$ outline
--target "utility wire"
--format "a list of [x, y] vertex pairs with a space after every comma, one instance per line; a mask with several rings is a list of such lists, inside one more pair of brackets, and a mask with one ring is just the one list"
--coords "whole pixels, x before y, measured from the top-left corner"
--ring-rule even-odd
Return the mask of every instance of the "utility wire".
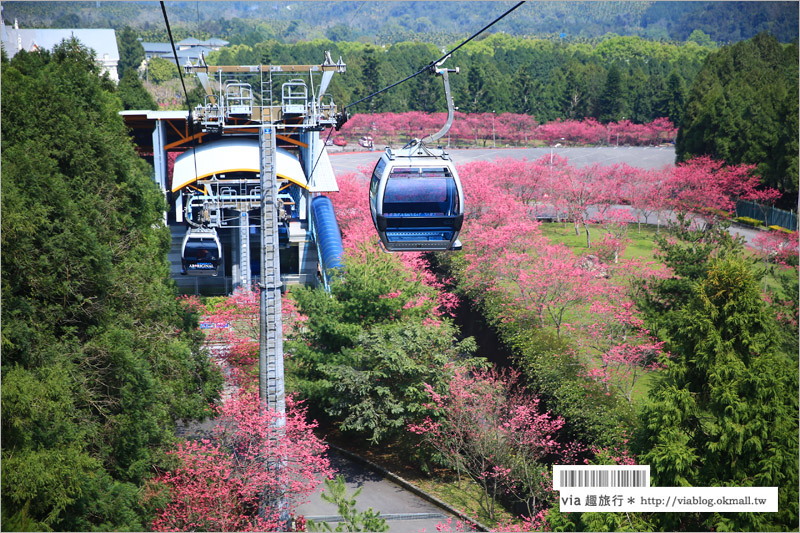
[[[187, 122], [190, 130], [190, 134], [193, 160], [195, 173], [195, 182], [198, 178], [196, 148], [194, 136], [194, 126], [192, 118], [191, 107], [184, 81], [173, 38], [166, 10], [164, 1], [160, 1], [162, 11], [166, 27], [170, 41], [176, 65], [179, 75], [187, 107], [188, 113]], [[187, 222], [198, 227], [194, 222], [187, 218]]]
[[[438, 59], [430, 63], [415, 73], [407, 77], [344, 107], [344, 121], [347, 121], [347, 109], [388, 90], [426, 71], [433, 69], [437, 63], [441, 62], [454, 52], [472, 40], [490, 27], [498, 22], [526, 2], [524, 0], [519, 2], [501, 15], [464, 41]], [[322, 155], [322, 151], [314, 164], [312, 171], [312, 175]], [[327, 137], [329, 138], [333, 131], [332, 127]], [[336, 126], [337, 131], [344, 122]]]
[[357, 104], [371, 98], [396, 86], [426, 71], [433, 69], [437, 63], [442, 61], [482, 33], [490, 27], [498, 22], [526, 2], [524, 0], [519, 2], [504, 13], [477, 32], [438, 59], [433, 61], [415, 73], [405, 78], [367, 96], [359, 100], [344, 107], [344, 111]]
[[160, 1], [160, 3], [166, 27], [170, 41], [174, 57], [185, 97], [187, 103], [187, 107], [191, 107], [188, 98], [188, 93], [185, 86], [184, 79], [182, 75], [180, 63], [178, 59], [174, 41], [173, 38], [170, 25], [168, 19], [164, 1]]

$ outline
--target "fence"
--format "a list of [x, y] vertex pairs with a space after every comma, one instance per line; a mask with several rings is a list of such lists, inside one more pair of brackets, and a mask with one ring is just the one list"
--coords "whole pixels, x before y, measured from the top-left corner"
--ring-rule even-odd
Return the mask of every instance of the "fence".
[[766, 206], [763, 210], [756, 202], [740, 200], [736, 206], [736, 216], [741, 217], [747, 217], [762, 221], [765, 226], [776, 225], [796, 232], [798, 228], [798, 223], [797, 214], [792, 211], [787, 211]]

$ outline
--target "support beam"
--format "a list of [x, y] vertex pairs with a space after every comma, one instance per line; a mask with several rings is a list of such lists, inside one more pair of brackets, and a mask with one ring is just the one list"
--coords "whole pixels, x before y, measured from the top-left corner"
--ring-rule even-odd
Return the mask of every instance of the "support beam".
[[155, 122], [155, 127], [152, 134], [154, 176], [155, 181], [159, 186], [162, 192], [166, 195], [167, 185], [167, 161], [166, 132], [164, 122], [159, 120]]
[[[285, 392], [283, 360], [281, 302], [280, 256], [279, 251], [277, 177], [276, 168], [276, 134], [274, 125], [266, 124], [259, 127], [261, 204], [261, 264], [260, 293], [259, 393], [261, 403], [266, 407], [282, 415], [285, 415]], [[287, 502], [283, 490], [279, 487], [277, 494], [263, 496], [260, 507], [260, 513], [263, 518], [268, 504], [279, 513], [285, 529], [289, 519]], [[274, 438], [281, 439], [285, 431], [285, 417], [280, 416], [275, 420]], [[285, 457], [269, 457], [267, 467], [277, 470], [284, 468]]]
[[262, 193], [261, 214], [261, 295], [260, 360], [267, 372], [260, 373], [260, 396], [267, 406], [279, 412], [285, 412], [285, 400], [283, 366], [281, 302], [280, 259], [279, 253], [277, 200], [277, 179], [275, 162], [276, 144], [275, 128], [270, 125], [263, 125], [260, 129], [261, 188]]
[[241, 211], [239, 218], [239, 279], [235, 281], [235, 284], [247, 290], [251, 290], [250, 246], [249, 245], [249, 214], [245, 211]]

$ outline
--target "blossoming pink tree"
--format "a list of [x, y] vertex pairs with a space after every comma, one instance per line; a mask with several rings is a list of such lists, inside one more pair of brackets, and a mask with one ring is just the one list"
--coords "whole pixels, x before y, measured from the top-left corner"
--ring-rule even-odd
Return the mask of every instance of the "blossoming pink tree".
[[[223, 345], [222, 358], [229, 384], [221, 405], [213, 407], [217, 416], [212, 438], [180, 442], [168, 455], [173, 459], [171, 468], [163, 470], [148, 486], [145, 498], [158, 508], [152, 528], [159, 531], [205, 530], [210, 531], [249, 531], [286, 530], [285, 518], [314, 491], [324, 478], [333, 476], [325, 453], [327, 446], [312, 432], [317, 424], [308, 422], [306, 409], [287, 395], [285, 414], [265, 408], [259, 400], [254, 370], [258, 349], [258, 292], [238, 291], [231, 296], [213, 305], [204, 306], [195, 298], [186, 298], [186, 306], [203, 313], [202, 324], [215, 326], [206, 329], [210, 342]], [[305, 319], [295, 312], [290, 300], [284, 299], [283, 313], [286, 326], [290, 331]], [[287, 502], [282, 509], [274, 502]]]
[[502, 494], [528, 505], [528, 516], [535, 516], [547, 503], [540, 500], [547, 492], [550, 464], [572, 464], [583, 447], [576, 443], [560, 443], [557, 435], [564, 423], [563, 419], [553, 416], [539, 407], [539, 400], [517, 385], [518, 374], [492, 371], [476, 371], [469, 373], [457, 369], [446, 394], [437, 394], [431, 386], [426, 388], [432, 402], [430, 406], [431, 414], [420, 424], [409, 426], [409, 430], [423, 437], [425, 442], [440, 452], [445, 461], [460, 474], [467, 475], [481, 487], [483, 496], [481, 502], [490, 517], [494, 516], [496, 500]]
[[[578, 145], [621, 144], [643, 146], [658, 144], [674, 139], [678, 129], [667, 119], [659, 118], [648, 124], [635, 124], [628, 120], [604, 125], [591, 118], [580, 120], [558, 120], [545, 124], [539, 124], [531, 115], [508, 113], [475, 113], [467, 114], [456, 111], [449, 138], [453, 144], [487, 145], [490, 140], [494, 140], [496, 145], [513, 144], [527, 144], [532, 140], [543, 141], [550, 145], [560, 141]], [[415, 137], [420, 138], [439, 129], [446, 119], [446, 114], [412, 111], [401, 113], [358, 114], [351, 117], [338, 132], [333, 133], [334, 138], [341, 137], [353, 142], [363, 135], [369, 134], [373, 136], [376, 143], [403, 144]]]
[[[166, 496], [166, 503], [159, 510], [152, 526], [155, 531], [264, 531], [285, 530], [284, 513], [290, 513], [312, 493], [324, 478], [333, 476], [328, 459], [322, 455], [328, 447], [312, 433], [315, 425], [307, 423], [305, 409], [288, 397], [286, 415], [262, 408], [255, 390], [238, 390], [218, 410], [219, 416], [213, 439], [181, 442], [169, 455], [175, 459], [176, 467], [163, 472], [148, 486], [150, 500]], [[285, 509], [267, 505], [265, 511], [260, 513], [259, 508], [265, 499], [269, 502], [284, 500], [289, 506]], [[282, 458], [280, 465], [276, 464], [276, 458]]]
[[592, 358], [586, 364], [589, 376], [604, 384], [607, 390], [614, 386], [631, 404], [633, 391], [637, 382], [647, 373], [662, 367], [659, 359], [663, 352], [663, 343], [651, 335], [646, 328], [632, 300], [628, 298], [625, 288], [607, 281], [601, 297], [594, 299], [589, 308], [590, 322], [583, 327], [584, 333], [580, 341], [584, 348], [584, 353]]
[[600, 258], [606, 261], [612, 261], [616, 264], [630, 241], [627, 237], [629, 224], [636, 221], [636, 219], [629, 210], [616, 208], [603, 212], [598, 211], [589, 221], [589, 222], [602, 228], [605, 233], [604, 237], [598, 247], [598, 254]]
[[718, 216], [714, 211], [732, 212], [738, 199], [748, 197], [758, 187], [759, 179], [754, 173], [754, 165], [725, 166], [725, 162], [715, 160], [707, 156], [701, 156], [682, 163], [673, 168], [664, 185], [669, 192], [669, 206], [677, 213], [690, 213], [704, 215], [710, 219], [705, 222], [712, 224]]

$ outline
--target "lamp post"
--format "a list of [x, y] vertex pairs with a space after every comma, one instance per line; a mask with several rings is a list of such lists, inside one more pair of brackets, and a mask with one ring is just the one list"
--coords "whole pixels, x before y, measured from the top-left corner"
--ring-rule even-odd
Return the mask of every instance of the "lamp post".
[[497, 147], [496, 146], [495, 129], [495, 115], [496, 111], [494, 109], [492, 112], [492, 126], [493, 144], [493, 148]]
[[[550, 149], [551, 147], [550, 154], [550, 163], [549, 168], [551, 174], [552, 172], [552, 167], [553, 159], [554, 151], [553, 153], [554, 146], [561, 146], [561, 144], [560, 143], [556, 143], [556, 145], [551, 144]], [[561, 142], [565, 140], [565, 138], [560, 138]]]

